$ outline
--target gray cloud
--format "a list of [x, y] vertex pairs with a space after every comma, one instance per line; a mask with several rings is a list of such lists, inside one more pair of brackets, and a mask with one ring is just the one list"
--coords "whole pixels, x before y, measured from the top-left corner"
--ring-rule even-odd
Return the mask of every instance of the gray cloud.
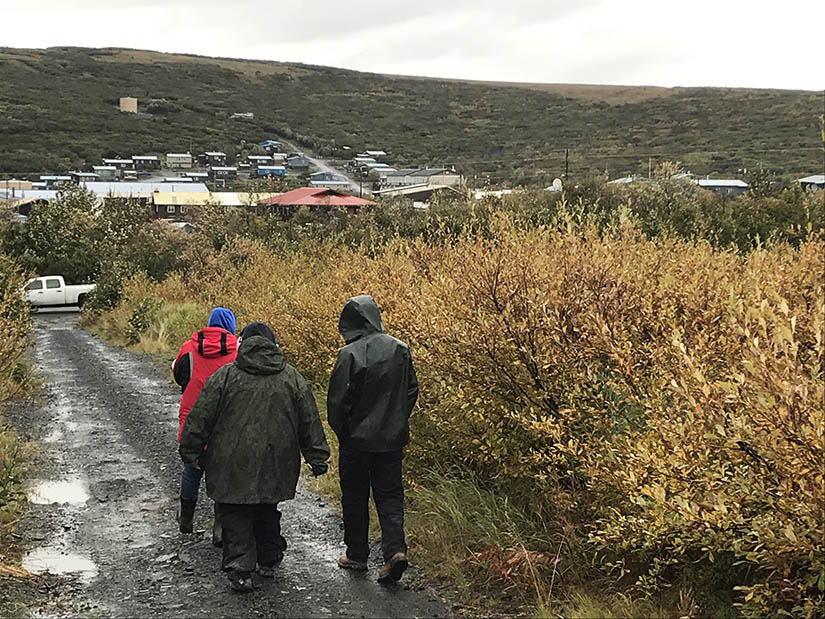
[[709, 85], [822, 88], [819, 43], [813, 33], [800, 33], [799, 15], [819, 13], [817, 0], [785, 0], [782, 12], [741, 0], [694, 0], [689, 7], [655, 0], [581, 0], [512, 0], [505, 2], [454, 0], [448, 3], [423, 0], [413, 3], [367, 0], [298, 2], [263, 5], [249, 0], [144, 0], [130, 4], [99, 0], [4, 0], [0, 16], [16, 27], [0, 29], [0, 45], [28, 47], [59, 45], [114, 46], [343, 66], [361, 70], [489, 80], [674, 85]]

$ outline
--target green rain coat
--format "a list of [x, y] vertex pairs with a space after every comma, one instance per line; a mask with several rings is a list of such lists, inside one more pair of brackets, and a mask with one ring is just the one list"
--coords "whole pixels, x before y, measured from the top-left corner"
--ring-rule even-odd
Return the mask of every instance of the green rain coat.
[[316, 475], [325, 473], [330, 453], [323, 431], [313, 395], [306, 381], [296, 369], [287, 363], [279, 347], [264, 337], [254, 336], [242, 340], [235, 362], [222, 367], [208, 378], [184, 424], [179, 449], [182, 460], [186, 463], [199, 465], [206, 471], [207, 496], [220, 503], [245, 504], [277, 503], [294, 497], [300, 470], [301, 453]]

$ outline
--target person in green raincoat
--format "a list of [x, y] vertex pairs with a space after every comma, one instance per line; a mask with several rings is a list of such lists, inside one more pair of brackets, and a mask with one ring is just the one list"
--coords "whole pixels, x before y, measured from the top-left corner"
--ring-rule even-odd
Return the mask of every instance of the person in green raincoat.
[[222, 568], [228, 575], [232, 589], [239, 591], [252, 590], [252, 574], [256, 569], [261, 576], [273, 578], [275, 566], [282, 560], [286, 542], [280, 532], [279, 502], [294, 498], [302, 455], [316, 476], [326, 473], [329, 451], [314, 398], [307, 382], [295, 368], [286, 362], [271, 330], [265, 323], [253, 322], [242, 330], [236, 361], [218, 370], [208, 378], [184, 424], [179, 450], [183, 462], [205, 469], [207, 494], [216, 502], [223, 527], [223, 549]]

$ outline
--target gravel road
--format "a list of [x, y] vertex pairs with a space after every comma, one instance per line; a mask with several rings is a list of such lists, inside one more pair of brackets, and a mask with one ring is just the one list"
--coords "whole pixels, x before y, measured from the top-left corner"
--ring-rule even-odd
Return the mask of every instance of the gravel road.
[[46, 314], [36, 319], [34, 356], [45, 384], [39, 399], [10, 407], [4, 415], [30, 440], [38, 444], [38, 463], [32, 474], [29, 508], [18, 528], [28, 552], [22, 564], [29, 570], [64, 574], [31, 612], [40, 615], [102, 614], [107, 616], [238, 617], [265, 616], [425, 617], [446, 615], [446, 607], [437, 594], [420, 584], [413, 568], [401, 586], [386, 587], [376, 584], [377, 564], [366, 575], [340, 570], [334, 562], [341, 548], [340, 515], [309, 490], [301, 487], [295, 500], [282, 504], [284, 534], [290, 546], [273, 582], [256, 577], [256, 591], [246, 596], [230, 592], [219, 566], [220, 550], [211, 546], [206, 526], [211, 516], [211, 502], [202, 494], [196, 517], [196, 534], [178, 534], [174, 519], [180, 467], [175, 439], [178, 392], [162, 371], [141, 357], [109, 346], [77, 326], [77, 314]]

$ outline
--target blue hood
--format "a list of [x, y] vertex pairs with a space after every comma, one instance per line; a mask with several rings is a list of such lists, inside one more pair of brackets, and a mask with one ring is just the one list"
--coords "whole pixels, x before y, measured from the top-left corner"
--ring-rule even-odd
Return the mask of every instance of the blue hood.
[[218, 327], [223, 329], [232, 334], [234, 334], [236, 325], [235, 321], [235, 317], [232, 311], [221, 307], [216, 307], [211, 311], [208, 322], [208, 327]]

